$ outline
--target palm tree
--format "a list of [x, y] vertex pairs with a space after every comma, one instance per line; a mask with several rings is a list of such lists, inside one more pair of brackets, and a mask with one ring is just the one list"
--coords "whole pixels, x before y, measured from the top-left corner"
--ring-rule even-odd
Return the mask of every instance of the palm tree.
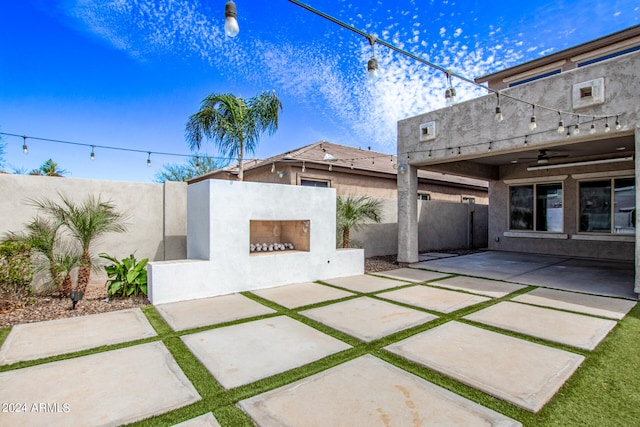
[[247, 100], [237, 97], [232, 94], [211, 94], [203, 100], [199, 111], [189, 117], [185, 131], [185, 136], [192, 150], [200, 149], [203, 138], [211, 139], [217, 144], [220, 151], [231, 159], [238, 158], [238, 180], [243, 181], [243, 169], [242, 165], [245, 152], [254, 152], [256, 148], [260, 134], [266, 131], [271, 135], [277, 130], [279, 110], [282, 110], [282, 104], [274, 92], [263, 92]]
[[123, 214], [117, 211], [111, 202], [104, 202], [99, 197], [89, 196], [81, 203], [76, 203], [64, 196], [59, 194], [62, 203], [58, 204], [50, 200], [34, 201], [35, 205], [49, 214], [57, 221], [63, 224], [68, 231], [76, 240], [82, 251], [78, 273], [77, 286], [78, 290], [84, 293], [90, 279], [91, 269], [95, 266], [90, 251], [91, 244], [100, 236], [109, 232], [122, 232], [126, 231]]
[[68, 170], [61, 169], [57, 163], [51, 159], [46, 160], [38, 169], [33, 169], [28, 175], [50, 176], [55, 177], [60, 177], [64, 176], [68, 174]]
[[167, 181], [172, 181], [183, 182], [201, 175], [217, 170], [227, 165], [219, 162], [215, 159], [208, 156], [195, 156], [191, 156], [185, 164], [167, 164], [163, 165], [163, 170], [157, 172], [153, 180], [158, 183], [163, 183]]
[[368, 219], [377, 223], [381, 222], [381, 200], [373, 199], [367, 196], [358, 196], [350, 195], [346, 197], [338, 196], [336, 200], [337, 206], [337, 220], [338, 231], [342, 233], [342, 247], [348, 249], [350, 241], [350, 230], [358, 231]]

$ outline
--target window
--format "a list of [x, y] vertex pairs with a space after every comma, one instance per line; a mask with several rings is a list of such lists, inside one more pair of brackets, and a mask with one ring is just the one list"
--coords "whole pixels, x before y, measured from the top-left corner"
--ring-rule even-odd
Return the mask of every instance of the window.
[[596, 181], [579, 182], [579, 200], [580, 205], [579, 232], [600, 233], [635, 234], [636, 211], [635, 202], [635, 178], [618, 178]]
[[430, 194], [426, 193], [419, 193], [418, 196], [418, 200], [425, 201], [431, 200], [431, 198]]
[[562, 232], [563, 228], [563, 210], [562, 183], [546, 183], [544, 184], [536, 184], [517, 186], [511, 186], [509, 194], [510, 200], [509, 210], [510, 230], [520, 230]]
[[313, 180], [305, 179], [301, 179], [300, 184], [302, 186], [318, 187], [325, 188], [329, 188], [329, 181]]

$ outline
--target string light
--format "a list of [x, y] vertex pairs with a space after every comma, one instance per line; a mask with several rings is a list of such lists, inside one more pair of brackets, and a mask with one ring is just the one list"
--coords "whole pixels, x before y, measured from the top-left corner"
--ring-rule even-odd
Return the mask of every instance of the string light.
[[231, 0], [228, 0], [225, 6], [225, 22], [224, 26], [225, 34], [229, 37], [235, 37], [239, 32], [239, 26], [237, 20], [237, 11], [235, 3]]
[[92, 145], [91, 147], [92, 151], [91, 149], [90, 160], [92, 160], [92, 162], [95, 158], [95, 150], [94, 152], [95, 146]]
[[619, 122], [619, 117], [617, 114], [615, 123], [616, 129], [616, 130], [620, 130], [622, 126], [621, 125], [620, 120]]
[[491, 152], [492, 148], [492, 142], [490, 141], [488, 145], [488, 152]]
[[461, 154], [461, 147], [458, 147], [458, 150], [457, 155], [460, 156]]
[[559, 121], [557, 131], [560, 134], [564, 133], [565, 129], [564, 122], [562, 118], [562, 116], [560, 112], [558, 112], [559, 117]]
[[595, 121], [595, 117], [593, 117], [589, 132], [591, 134], [595, 134], [596, 132]]
[[524, 146], [527, 146], [528, 144], [528, 135], [525, 135], [524, 142]]
[[371, 48], [372, 55], [367, 64], [368, 78], [370, 81], [374, 81], [379, 78], [378, 67], [378, 63], [375, 57], [375, 43], [377, 39], [377, 35], [368, 35], [367, 38], [370, 44]]
[[151, 152], [148, 152], [147, 163], [146, 161], [147, 167], [149, 167], [151, 166]]
[[22, 148], [23, 152], [25, 155], [28, 154], [28, 148], [26, 142], [27, 136], [23, 136], [23, 144]]
[[530, 131], [536, 130], [537, 126], [535, 112], [535, 104], [532, 104], [532, 115], [530, 119], [529, 128]]
[[502, 122], [504, 119], [504, 117], [501, 110], [500, 101], [500, 95], [497, 91], [496, 93], [497, 99], [497, 105], [495, 110], [495, 114], [494, 118], [496, 122]]
[[273, 162], [271, 168], [271, 173], [275, 173], [275, 162]]
[[605, 133], [609, 133], [610, 131], [610, 127], [608, 123], [608, 116], [605, 121], [605, 127], [604, 131]]
[[580, 129], [579, 125], [580, 115], [578, 115], [577, 122], [574, 128], [573, 133], [574, 135], [578, 135], [580, 133]]
[[448, 71], [446, 73], [447, 87], [445, 91], [445, 97], [446, 105], [449, 106], [455, 104], [456, 100], [456, 91], [454, 87], [452, 85], [451, 78], [452, 74]]

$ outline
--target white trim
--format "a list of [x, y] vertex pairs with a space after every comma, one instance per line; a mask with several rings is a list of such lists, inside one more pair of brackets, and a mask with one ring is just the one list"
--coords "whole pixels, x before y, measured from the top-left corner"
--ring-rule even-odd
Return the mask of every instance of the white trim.
[[554, 239], [565, 240], [569, 238], [568, 234], [560, 233], [536, 232], [520, 232], [507, 231], [503, 232], [503, 237], [522, 238], [531, 238], [550, 239]]
[[510, 76], [503, 79], [503, 83], [510, 83], [538, 76], [544, 74], [548, 72], [553, 71], [560, 69], [561, 70], [563, 65], [568, 61], [562, 60], [544, 66], [515, 75]]
[[627, 48], [633, 47], [640, 43], [640, 35], [632, 38], [589, 52], [569, 58], [573, 63], [579, 63], [593, 59], [623, 50]]
[[635, 235], [615, 235], [607, 234], [603, 235], [585, 234], [574, 234], [569, 237], [573, 240], [600, 241], [626, 242], [635, 242]]
[[509, 185], [532, 184], [536, 183], [555, 182], [560, 182], [565, 181], [568, 177], [568, 175], [560, 175], [556, 176], [535, 177], [529, 178], [509, 179], [503, 180], [503, 183]]
[[602, 172], [598, 172], [575, 174], [571, 175], [572, 179], [578, 180], [596, 178], [606, 178], [626, 176], [630, 177], [634, 177], [635, 171], [632, 169], [628, 169], [626, 170], [612, 171]]

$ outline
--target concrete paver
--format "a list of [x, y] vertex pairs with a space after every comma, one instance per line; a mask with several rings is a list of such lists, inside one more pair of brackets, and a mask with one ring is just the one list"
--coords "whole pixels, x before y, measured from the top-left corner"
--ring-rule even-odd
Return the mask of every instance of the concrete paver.
[[360, 275], [356, 276], [351, 276], [326, 280], [323, 281], [332, 285], [358, 292], [367, 293], [375, 292], [400, 286], [407, 285], [407, 281], [401, 281], [377, 277], [369, 275]]
[[515, 338], [457, 322], [449, 322], [386, 347], [387, 350], [428, 367], [496, 397], [503, 399], [530, 411], [538, 412], [549, 399], [553, 396], [584, 360], [583, 356]]
[[371, 298], [362, 297], [310, 310], [301, 311], [300, 314], [310, 318], [367, 342], [383, 337], [395, 332], [433, 320], [438, 317], [427, 313]]
[[305, 426], [309, 427], [342, 426], [407, 426], [430, 425], [471, 426], [497, 425], [506, 427], [522, 425], [516, 421], [461, 397], [372, 356], [367, 355], [337, 366], [313, 376], [240, 402], [240, 406], [262, 427]]
[[636, 305], [636, 301], [570, 292], [553, 289], [539, 288], [525, 294], [520, 295], [512, 300], [516, 301], [541, 306], [551, 307], [565, 310], [578, 312], [616, 319], [621, 319]]
[[502, 302], [466, 316], [466, 319], [544, 339], [592, 351], [598, 344], [616, 325], [616, 321], [588, 316], [510, 302]]
[[176, 409], [200, 400], [200, 396], [162, 343], [155, 342], [14, 370], [0, 373], [0, 402], [20, 402], [25, 404], [25, 411], [21, 413], [0, 413], [0, 424], [8, 426], [62, 426], [121, 425]]
[[154, 306], [165, 320], [175, 331], [179, 331], [216, 324], [273, 313], [273, 310], [240, 294], [229, 295], [183, 301], [158, 305]]
[[425, 309], [437, 311], [443, 313], [450, 313], [460, 309], [486, 301], [491, 298], [459, 292], [440, 289], [422, 285], [414, 286], [377, 294], [379, 297], [420, 307]]
[[452, 289], [461, 290], [494, 298], [499, 298], [516, 291], [525, 288], [526, 286], [506, 282], [467, 276], [458, 276], [441, 280], [433, 284], [439, 287], [444, 287]]
[[15, 325], [0, 350], [0, 364], [7, 364], [74, 352], [106, 345], [116, 344], [156, 336], [156, 333], [140, 309], [128, 309], [113, 312], [34, 323]]
[[261, 297], [275, 302], [287, 308], [295, 308], [322, 302], [340, 299], [355, 295], [352, 293], [324, 285], [315, 283], [301, 283], [299, 284], [289, 285], [254, 291], [252, 293]]
[[436, 272], [412, 268], [402, 268], [398, 269], [374, 273], [377, 275], [408, 281], [411, 282], [424, 282], [433, 280], [448, 276], [447, 274]]
[[280, 316], [201, 332], [183, 336], [182, 340], [224, 388], [231, 388], [246, 384], [307, 364], [351, 347], [347, 344], [285, 316]]
[[175, 424], [174, 427], [220, 427], [220, 425], [216, 419], [211, 412], [203, 415], [183, 422], [178, 424]]

